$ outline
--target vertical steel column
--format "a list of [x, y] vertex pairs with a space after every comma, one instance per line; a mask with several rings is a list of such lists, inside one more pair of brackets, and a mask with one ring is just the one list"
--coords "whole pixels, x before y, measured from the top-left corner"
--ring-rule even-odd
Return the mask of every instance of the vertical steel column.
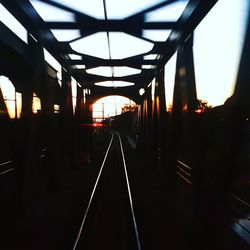
[[25, 87], [22, 92], [22, 116], [18, 126], [18, 135], [16, 151], [14, 154], [17, 167], [18, 178], [21, 178], [20, 187], [22, 190], [22, 204], [24, 210], [28, 209], [32, 204], [38, 200], [42, 184], [39, 179], [38, 171], [40, 163], [39, 161], [40, 137], [39, 122], [38, 118], [33, 115], [32, 112], [33, 92], [36, 90], [41, 90], [44, 79], [44, 72], [45, 72], [43, 60], [43, 53], [42, 46], [38, 44], [29, 34], [28, 39], [29, 48], [26, 57], [29, 64], [30, 71], [24, 72], [27, 81], [24, 85]]
[[182, 54], [183, 60], [183, 65], [182, 67], [186, 73], [184, 74], [185, 80], [187, 99], [187, 107], [188, 111], [193, 111], [198, 108], [197, 107], [197, 97], [196, 90], [195, 75], [194, 68], [193, 49], [193, 36], [192, 34], [186, 42], [185, 42], [183, 50], [183, 56]]
[[77, 85], [77, 98], [76, 105], [75, 118], [77, 119], [74, 119], [78, 122], [82, 121], [83, 117], [83, 103], [84, 105], [83, 100], [83, 89], [82, 87]]
[[152, 139], [152, 157], [154, 164], [158, 166], [159, 164], [160, 157], [159, 138], [159, 108], [159, 102], [158, 87], [158, 83], [156, 79], [155, 78], [154, 96], [152, 96], [152, 135], [151, 133]]
[[194, 112], [197, 108], [198, 103], [197, 99], [194, 67], [193, 50], [193, 33], [182, 47], [182, 69], [185, 69], [185, 73], [182, 77], [182, 80], [185, 85], [186, 93], [186, 104], [187, 109], [183, 115], [183, 127], [182, 144], [185, 149], [185, 154], [190, 159], [183, 159], [190, 162], [192, 166], [192, 187], [194, 191], [201, 192], [204, 178], [203, 177], [204, 173], [203, 173], [201, 164], [203, 164], [201, 151], [200, 144], [200, 136], [197, 135], [197, 133], [200, 129], [198, 120], [199, 118], [195, 112]]
[[32, 105], [33, 95], [33, 91], [30, 85], [31, 83], [31, 82], [26, 85], [29, 85], [25, 87], [22, 93], [22, 117], [31, 115], [32, 113]]
[[149, 158], [149, 160], [152, 160], [152, 92], [151, 87], [146, 90], [146, 126], [146, 151], [147, 155]]
[[105, 117], [104, 112], [104, 103], [102, 103], [102, 119], [103, 121]]
[[164, 73], [165, 75], [164, 68], [158, 72], [156, 79], [157, 84], [158, 83], [156, 88], [157, 104], [158, 128], [157, 126], [157, 128], [159, 141], [159, 153], [161, 164], [165, 169], [166, 159], [166, 143], [167, 137], [166, 137], [168, 129], [167, 118], [166, 106], [165, 91]]
[[137, 149], [138, 149], [140, 153], [143, 152], [143, 148], [144, 142], [143, 143], [144, 137], [144, 100], [141, 100], [140, 104], [138, 106], [138, 136], [137, 141], [138, 145]]
[[[176, 162], [179, 156], [178, 155], [179, 149], [184, 147], [187, 152], [184, 152], [189, 155], [189, 159], [195, 158], [192, 156], [197, 143], [195, 139], [196, 127], [196, 121], [194, 111], [197, 107], [197, 101], [195, 79], [194, 71], [193, 52], [193, 36], [190, 36], [183, 46], [180, 47], [177, 54], [177, 60], [175, 82], [173, 104], [172, 116], [171, 121], [171, 140], [170, 149], [171, 155], [169, 160], [170, 164], [169, 165], [170, 169], [169, 170], [170, 182], [173, 187], [176, 177]], [[194, 163], [193, 167], [196, 168], [196, 163]], [[197, 158], [197, 154], [195, 157]]]
[[73, 116], [73, 109], [72, 98], [71, 81], [71, 77], [69, 73], [63, 68], [62, 69], [62, 93], [61, 108], [61, 112], [62, 116], [66, 119], [72, 120]]
[[82, 155], [84, 163], [89, 163], [91, 159], [90, 160], [90, 155], [92, 152], [93, 147], [92, 128], [92, 98], [88, 93], [86, 96], [86, 101], [84, 107], [84, 128], [83, 132], [84, 136], [83, 141], [84, 139], [83, 150]]
[[54, 111], [54, 99], [52, 86], [50, 77], [48, 74], [48, 66], [44, 58], [44, 54], [42, 45], [37, 42], [29, 35], [29, 42], [33, 49], [33, 54], [31, 54], [30, 62], [34, 60], [34, 54], [35, 56], [35, 62], [36, 60], [34, 71], [34, 75], [32, 80], [33, 84], [33, 88], [34, 92], [36, 92], [40, 98], [41, 102], [41, 107], [43, 115], [47, 115], [51, 116]]
[[167, 164], [168, 162], [167, 171], [167, 181], [170, 193], [174, 195], [176, 190], [176, 163], [178, 155], [178, 148], [181, 130], [182, 118], [182, 112], [181, 89], [181, 81], [180, 77], [181, 59], [181, 54], [180, 49], [177, 53], [176, 72], [175, 77], [175, 81], [173, 99], [173, 104], [169, 130], [168, 137], [169, 135], [168, 146], [168, 155]]
[[83, 88], [77, 84], [77, 94], [76, 107], [74, 121], [74, 125], [73, 127], [74, 131], [73, 136], [74, 134], [73, 144], [74, 142], [74, 156], [76, 165], [79, 166], [81, 162], [81, 155], [83, 151], [84, 143], [84, 128], [83, 124], [84, 114], [84, 103]]
[[143, 99], [141, 105], [141, 128], [140, 137], [139, 139], [141, 147], [140, 150], [141, 148], [141, 153], [145, 152], [146, 150], [146, 144], [147, 138], [146, 140], [147, 132], [147, 128], [146, 124], [147, 126], [146, 107], [146, 99]]
[[[144, 152], [147, 152], [148, 135], [148, 128], [149, 130], [148, 122], [149, 124], [148, 119], [148, 109], [147, 100], [145, 97], [143, 104], [143, 114], [144, 124], [143, 122], [144, 126], [143, 128], [144, 134], [143, 133], [144, 139]], [[145, 96], [146, 98], [146, 95]]]
[[92, 97], [90, 95], [86, 95], [85, 111], [85, 117], [86, 121], [88, 124], [92, 124]]
[[62, 86], [61, 91], [62, 89], [61, 100], [61, 111], [62, 127], [63, 125], [62, 138], [64, 146], [65, 147], [63, 147], [65, 160], [64, 165], [66, 165], [66, 167], [72, 167], [73, 165], [74, 148], [73, 119], [73, 110], [72, 95], [71, 80], [71, 76], [63, 67], [62, 69]]

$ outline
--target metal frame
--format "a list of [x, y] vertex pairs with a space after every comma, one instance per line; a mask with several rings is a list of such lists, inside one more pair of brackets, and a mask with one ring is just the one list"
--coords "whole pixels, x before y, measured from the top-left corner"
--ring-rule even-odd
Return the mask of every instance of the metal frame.
[[[1, 0], [1, 2], [37, 40], [42, 46], [46, 48], [71, 75], [85, 88], [98, 91], [98, 87], [93, 84], [97, 82], [110, 80], [113, 81], [118, 80], [135, 82], [134, 87], [123, 87], [121, 91], [126, 90], [129, 96], [134, 96], [139, 89], [148, 85], [156, 75], [158, 71], [162, 69], [166, 63], [181, 44], [187, 39], [198, 24], [202, 19], [210, 10], [217, 1], [217, 0], [206, 1], [190, 0], [180, 18], [175, 22], [146, 22], [145, 16], [148, 13], [179, 1], [177, 0], [168, 0], [144, 10], [122, 20], [99, 20], [57, 3], [50, 1], [40, 0], [53, 6], [69, 12], [75, 15], [76, 23], [60, 22], [46, 22], [41, 18], [28, 0]], [[109, 59], [102, 59], [78, 53], [85, 58], [82, 60], [72, 60], [67, 56], [72, 53], [76, 54], [69, 45], [69, 42], [58, 42], [50, 30], [51, 28], [56, 29], [72, 29], [79, 28], [81, 32], [81, 38], [94, 33], [102, 31], [110, 32], [111, 31], [117, 31], [124, 32], [145, 40], [152, 42], [152, 41], [141, 36], [144, 29], [150, 30], [172, 29], [170, 36], [165, 42], [155, 42], [152, 50], [147, 53], [119, 60]], [[92, 75], [87, 73], [86, 69], [101, 66], [126, 66], [139, 68], [143, 65], [156, 65], [151, 69], [142, 69], [141, 74], [121, 77], [108, 77]], [[154, 60], [144, 60], [144, 56], [151, 53], [158, 54], [158, 57]], [[72, 66], [80, 63], [86, 65], [85, 69], [77, 69]], [[112, 88], [108, 93], [117, 92], [116, 88]]]

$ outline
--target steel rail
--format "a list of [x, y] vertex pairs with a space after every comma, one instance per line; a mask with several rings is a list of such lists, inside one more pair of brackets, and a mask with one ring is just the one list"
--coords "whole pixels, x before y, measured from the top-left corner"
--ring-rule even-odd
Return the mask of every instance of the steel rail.
[[122, 156], [124, 171], [125, 173], [127, 186], [129, 198], [131, 211], [133, 220], [134, 228], [136, 236], [136, 238], [137, 246], [138, 250], [141, 250], [141, 245], [139, 237], [138, 229], [135, 216], [134, 210], [132, 197], [130, 187], [128, 176], [126, 164], [124, 153], [124, 152], [120, 135], [116, 132], [115, 134], [118, 136], [121, 152]]
[[86, 209], [84, 215], [80, 228], [77, 235], [76, 239], [74, 243], [73, 250], [76, 250], [79, 240], [81, 236], [84, 225], [93, 199], [98, 183], [103, 170], [103, 168], [105, 164], [111, 146], [114, 138], [114, 134], [112, 132], [111, 134], [112, 136], [109, 144], [105, 155], [99, 172], [93, 189], [91, 195]]

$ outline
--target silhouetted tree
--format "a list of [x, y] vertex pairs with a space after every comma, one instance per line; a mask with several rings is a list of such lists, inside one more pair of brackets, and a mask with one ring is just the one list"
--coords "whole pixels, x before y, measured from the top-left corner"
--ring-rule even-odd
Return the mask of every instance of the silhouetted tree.
[[122, 107], [122, 113], [123, 113], [127, 112], [132, 111], [132, 112], [136, 110], [137, 106], [136, 104], [130, 104], [132, 105], [126, 104]]
[[198, 102], [197, 109], [199, 109], [203, 111], [206, 111], [211, 109], [212, 107], [212, 105], [209, 105], [207, 101], [199, 99], [197, 100]]

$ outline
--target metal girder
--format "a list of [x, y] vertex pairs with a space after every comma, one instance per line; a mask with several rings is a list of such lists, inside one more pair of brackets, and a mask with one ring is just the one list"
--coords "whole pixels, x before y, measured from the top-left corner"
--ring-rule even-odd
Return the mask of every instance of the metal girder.
[[94, 97], [92, 101], [94, 102], [103, 97], [111, 95], [121, 95], [129, 98], [133, 100], [135, 102], [139, 104], [142, 98], [139, 94], [139, 88], [136, 86], [131, 86], [124, 88], [119, 87], [115, 88], [111, 88], [105, 87], [96, 86], [95, 88], [92, 88], [91, 93], [92, 96]]
[[82, 73], [82, 77], [85, 81], [86, 82], [93, 82], [91, 83], [106, 81], [120, 81], [133, 82], [137, 82], [138, 80], [138, 74], [136, 75], [131, 75], [120, 77], [112, 77], [114, 76], [109, 77], [96, 75], [92, 74]]
[[[175, 31], [171, 32], [170, 37], [169, 35], [170, 39], [172, 35], [176, 39], [172, 42], [172, 46], [165, 46], [165, 53], [162, 53], [162, 56], [157, 66], [157, 69], [161, 69], [171, 57], [173, 55], [180, 45], [182, 45], [194, 31], [197, 26], [206, 15], [212, 8], [216, 3], [218, 0], [203, 1], [199, 0], [190, 0], [187, 6], [182, 15], [178, 21], [183, 23], [183, 27], [182, 31], [179, 32]], [[166, 42], [166, 45], [169, 41], [169, 38]]]
[[[178, 0], [167, 0], [139, 12], [124, 19], [116, 20], [99, 20], [56, 2], [42, 0], [42, 2], [72, 13], [75, 18], [75, 22], [45, 22], [39, 15], [29, 0], [1, 0], [1, 2], [37, 40], [42, 46], [46, 48], [71, 75], [82, 85], [92, 85], [96, 82], [105, 81], [109, 80], [114, 81], [118, 80], [134, 82], [138, 86], [146, 86], [164, 66], [180, 45], [181, 46], [194, 30], [199, 23], [206, 15], [217, 1], [217, 0], [204, 1], [200, 0], [189, 0], [188, 4], [181, 16], [176, 22], [171, 21], [167, 22], [147, 22], [145, 15], [153, 11], [158, 10], [172, 3], [178, 2]], [[65, 30], [79, 29], [81, 34], [81, 38], [97, 32], [123, 32], [131, 34], [142, 39], [142, 30], [152, 30], [171, 29], [172, 31], [168, 38], [165, 42], [158, 42], [152, 41], [154, 45], [152, 50], [138, 56], [118, 60], [116, 59], [107, 60], [98, 58], [75, 52], [70, 46], [69, 42], [59, 42], [54, 36], [50, 29], [67, 29]], [[121, 77], [105, 77], [88, 74], [85, 69], [81, 70], [71, 67], [74, 65], [85, 65], [86, 69], [101, 66], [124, 66], [138, 68], [142, 69], [142, 65], [156, 65], [155, 69], [147, 70], [142, 70], [140, 74]], [[158, 54], [157, 60], [146, 60], [143, 56], [151, 53]], [[73, 54], [81, 55], [83, 60], [71, 60], [67, 54]]]
[[134, 67], [139, 67], [142, 65], [153, 65], [157, 64], [157, 60], [152, 60], [134, 59], [122, 59], [100, 60], [99, 61], [93, 60], [88, 60], [84, 59], [82, 60], [68, 60], [67, 64], [68, 63], [70, 65], [86, 65], [86, 67], [90, 67], [107, 66], [126, 66], [131, 67], [136, 66]]
[[11, 31], [1, 22], [0, 23], [0, 42], [9, 45], [7, 46], [13, 49], [20, 54], [20, 55], [25, 56], [26, 53], [27, 55], [27, 49], [28, 49], [26, 44], [20, 39]]
[[133, 31], [141, 30], [145, 30], [170, 29], [180, 29], [181, 25], [176, 23], [176, 22], [144, 22], [139, 23], [133, 20], [128, 20], [124, 19], [126, 20], [97, 20], [85, 22], [87, 20], [75, 22], [46, 22], [46, 26], [50, 29], [78, 29], [87, 31], [93, 33], [97, 32], [110, 31], [117, 31], [122, 32], [133, 33]]

